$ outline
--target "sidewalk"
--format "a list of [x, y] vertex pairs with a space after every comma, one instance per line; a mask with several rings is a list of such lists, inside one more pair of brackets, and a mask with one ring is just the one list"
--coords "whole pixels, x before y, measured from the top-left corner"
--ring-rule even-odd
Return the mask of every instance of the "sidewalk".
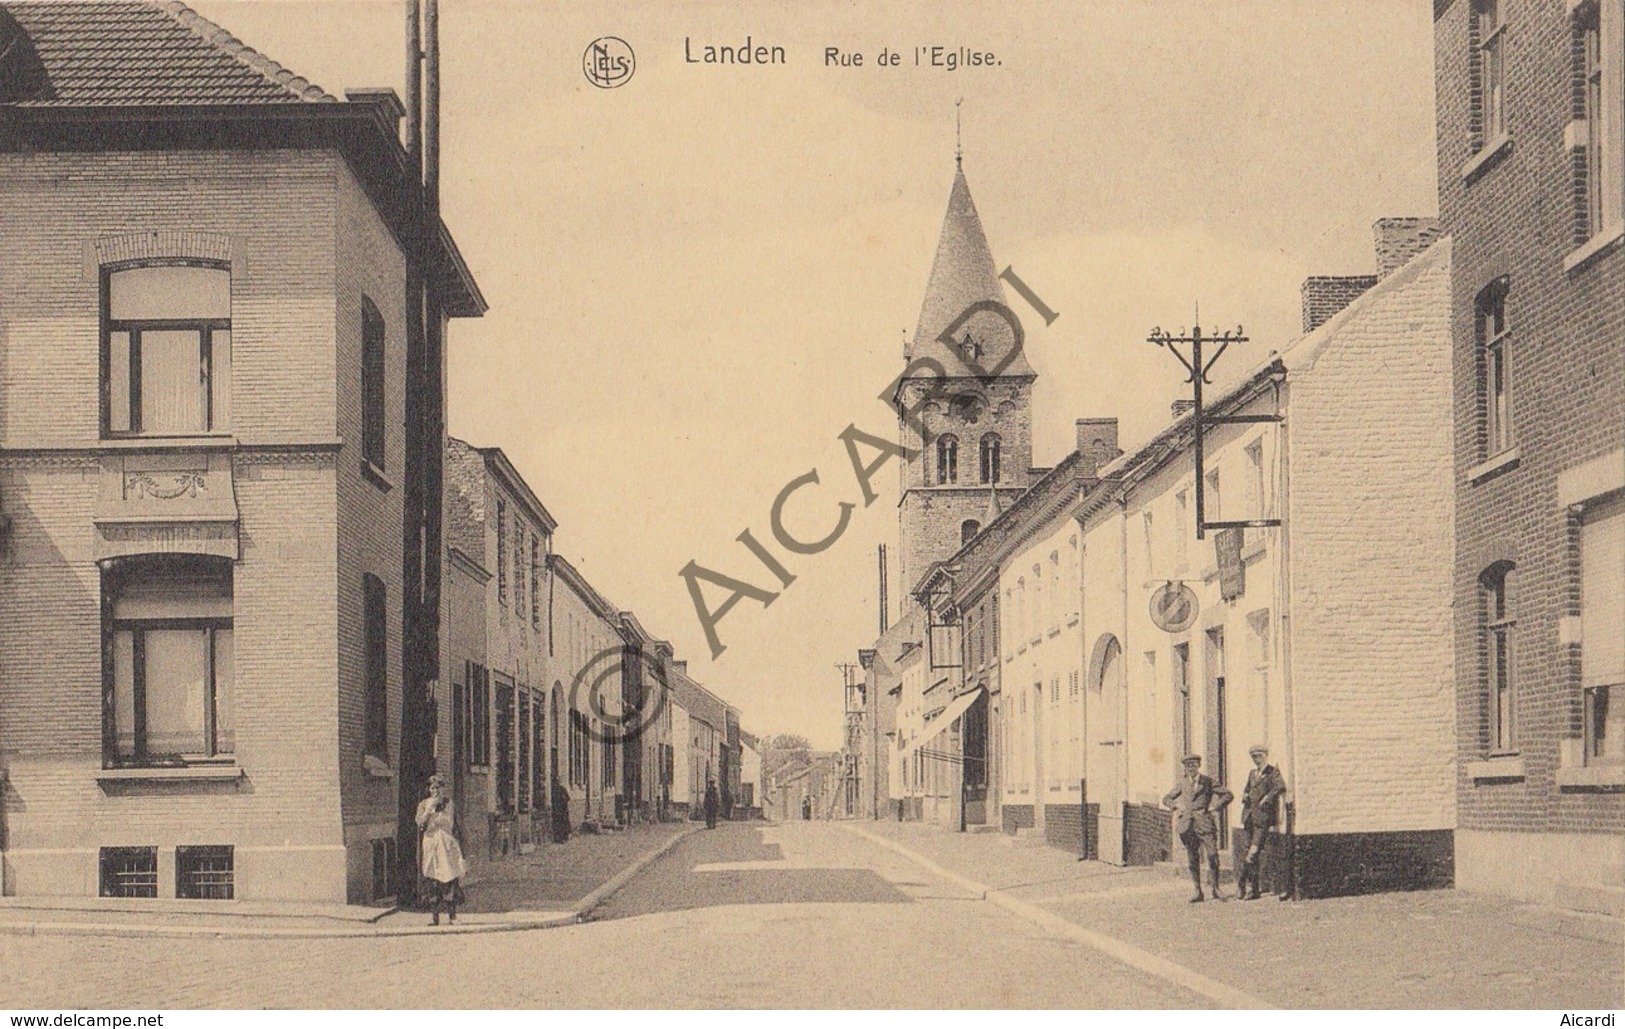
[[226, 901], [122, 900], [95, 898], [0, 898], [0, 935], [183, 936], [279, 938], [318, 938], [482, 933], [554, 927], [576, 923], [697, 826], [693, 823], [662, 823], [598, 835], [575, 835], [564, 845], [545, 844], [527, 855], [516, 855], [486, 866], [464, 882], [468, 901], [459, 911], [457, 925], [430, 926], [426, 912], [385, 907], [282, 904]]
[[1171, 976], [1199, 976], [1264, 1003], [1285, 1008], [1575, 1009], [1625, 1006], [1625, 927], [1617, 920], [1596, 918], [1579, 925], [1571, 914], [1480, 895], [1445, 890], [1283, 903], [1274, 900], [1189, 904], [1189, 879], [1166, 868], [1122, 868], [1079, 860], [1073, 855], [1048, 847], [1020, 848], [1002, 834], [960, 834], [920, 823], [850, 822], [847, 827], [893, 844], [953, 874], [986, 886], [990, 896], [1033, 921], [1063, 920], [1085, 941], [1108, 938], [1101, 949], [1139, 953], [1170, 965]]

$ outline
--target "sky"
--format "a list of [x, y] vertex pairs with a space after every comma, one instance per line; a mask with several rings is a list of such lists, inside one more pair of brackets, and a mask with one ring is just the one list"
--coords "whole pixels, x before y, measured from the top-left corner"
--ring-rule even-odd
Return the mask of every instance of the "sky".
[[[750, 732], [798, 732], [825, 749], [841, 743], [841, 670], [878, 630], [876, 545], [890, 544], [895, 581], [897, 473], [890, 465], [874, 476], [880, 496], [866, 507], [839, 435], [847, 426], [895, 440], [896, 415], [878, 398], [902, 367], [903, 335], [914, 330], [953, 177], [957, 111], [964, 170], [999, 269], [1009, 266], [1059, 317], [1047, 328], [1016, 299], [1034, 369], [1034, 464], [1050, 467], [1071, 449], [1075, 418], [1116, 416], [1128, 450], [1166, 425], [1170, 401], [1189, 389], [1173, 359], [1144, 342], [1151, 327], [1185, 328], [1199, 305], [1208, 328], [1244, 326], [1253, 343], [1224, 357], [1214, 380], [1234, 379], [1298, 336], [1301, 280], [1310, 275], [1373, 272], [1371, 225], [1379, 217], [1436, 214], [1431, 5], [1413, 0], [1101, 0], [1064, 7], [1035, 3], [706, 3], [441, 0], [443, 215], [492, 308], [483, 319], [453, 322], [450, 338], [449, 430], [477, 446], [501, 446], [560, 523], [553, 544], [609, 599], [673, 645], [698, 679], [738, 708]], [[403, 84], [403, 5], [397, 0], [194, 0], [195, 9], [327, 91]], [[681, 571], [690, 561], [779, 593], [769, 607], [743, 599], [716, 626], [725, 651], [714, 661]], [[840, 540], [819, 555], [795, 555], [774, 544], [768, 514], [781, 488], [813, 469], [820, 477], [786, 508], [785, 527], [805, 539], [825, 535], [844, 500], [856, 506]], [[628, 42], [636, 69], [621, 87], [601, 90], [582, 73], [588, 43], [609, 34]], [[744, 41], [785, 50], [782, 65], [709, 65], [684, 58]], [[989, 64], [951, 70], [913, 62], [917, 46], [992, 53]], [[748, 528], [795, 577], [786, 588], [737, 539]], [[863, 56], [863, 66], [827, 66], [826, 47]], [[898, 66], [876, 64], [882, 49], [901, 55]]]

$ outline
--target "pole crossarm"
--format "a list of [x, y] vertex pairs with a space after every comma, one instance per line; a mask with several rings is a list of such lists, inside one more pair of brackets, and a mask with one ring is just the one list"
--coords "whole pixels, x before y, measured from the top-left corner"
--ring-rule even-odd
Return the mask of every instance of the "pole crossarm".
[[[1208, 521], [1205, 516], [1205, 427], [1209, 425], [1282, 423], [1280, 415], [1245, 415], [1209, 416], [1204, 409], [1203, 386], [1212, 384], [1207, 375], [1230, 345], [1250, 342], [1241, 326], [1219, 333], [1205, 335], [1199, 323], [1187, 331], [1182, 328], [1177, 335], [1155, 326], [1147, 336], [1147, 342], [1171, 352], [1188, 373], [1188, 381], [1192, 387], [1192, 403], [1193, 453], [1195, 469], [1195, 536], [1202, 541], [1208, 529], [1280, 527], [1280, 519], [1263, 519], [1239, 521]], [[1203, 344], [1217, 344], [1215, 350], [1204, 361]], [[1181, 344], [1189, 346], [1189, 357], [1178, 348]]]

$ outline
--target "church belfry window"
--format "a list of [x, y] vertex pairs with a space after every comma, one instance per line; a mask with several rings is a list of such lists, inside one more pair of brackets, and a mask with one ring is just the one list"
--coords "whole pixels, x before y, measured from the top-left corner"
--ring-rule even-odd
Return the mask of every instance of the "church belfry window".
[[946, 434], [939, 437], [937, 443], [937, 484], [949, 484], [958, 482], [958, 440], [954, 435]]
[[982, 437], [980, 444], [980, 481], [984, 484], [995, 484], [1000, 480], [1001, 442], [997, 433], [988, 433]]

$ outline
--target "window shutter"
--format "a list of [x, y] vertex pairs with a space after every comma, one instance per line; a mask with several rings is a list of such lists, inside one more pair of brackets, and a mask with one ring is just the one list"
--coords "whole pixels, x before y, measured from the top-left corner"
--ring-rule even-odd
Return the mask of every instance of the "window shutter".
[[1616, 500], [1601, 517], [1589, 518], [1581, 528], [1582, 684], [1587, 687], [1625, 683], [1625, 506]]

